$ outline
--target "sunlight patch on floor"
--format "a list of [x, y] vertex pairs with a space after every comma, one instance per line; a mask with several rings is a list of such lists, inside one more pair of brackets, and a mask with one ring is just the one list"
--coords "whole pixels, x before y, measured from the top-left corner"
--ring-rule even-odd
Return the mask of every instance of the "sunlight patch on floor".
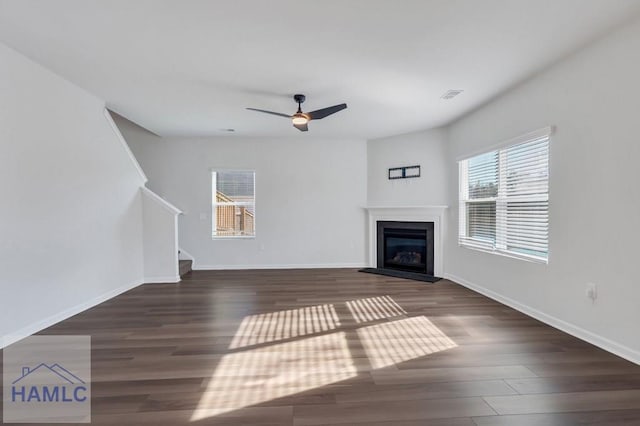
[[[345, 305], [358, 326], [340, 332], [341, 322], [333, 303], [247, 316], [242, 321], [230, 345], [233, 352], [223, 356], [208, 382], [197, 407], [192, 414], [191, 421], [196, 421], [274, 400], [356, 377], [358, 373], [349, 344], [364, 348], [368, 361], [365, 369], [379, 369], [453, 348], [458, 346], [425, 316], [406, 317], [407, 312], [388, 295], [347, 301]], [[371, 325], [364, 324], [373, 321], [379, 322]]]
[[302, 392], [351, 378], [356, 376], [357, 372], [348, 348], [345, 332], [333, 333], [289, 342], [273, 344], [268, 346], [225, 355], [219, 363], [202, 396], [197, 408], [192, 415], [191, 421], [195, 421], [286, 396]]
[[324, 305], [310, 306], [292, 310], [279, 311], [256, 315], [251, 315], [244, 318], [230, 345], [230, 349], [233, 349], [292, 338], [338, 329], [340, 323], [333, 304]]
[[[426, 317], [421, 316], [397, 320], [390, 322], [373, 325], [358, 329], [357, 333], [371, 364], [374, 369], [382, 368], [438, 352], [457, 347], [457, 345]], [[388, 342], [383, 345], [379, 342]]]
[[407, 312], [390, 297], [390, 296], [373, 297], [345, 302], [348, 308], [357, 323], [361, 323], [383, 319], [390, 318], [407, 314]]

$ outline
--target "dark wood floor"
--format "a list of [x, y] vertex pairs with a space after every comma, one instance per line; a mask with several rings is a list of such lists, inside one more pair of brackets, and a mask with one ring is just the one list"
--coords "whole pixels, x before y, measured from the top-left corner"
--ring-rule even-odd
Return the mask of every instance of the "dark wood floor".
[[640, 425], [640, 367], [563, 333], [447, 280], [429, 284], [344, 270], [193, 271], [179, 284], [143, 285], [44, 331], [40, 334], [90, 334], [92, 338], [92, 423], [99, 425], [365, 425], [369, 426], [502, 425]]

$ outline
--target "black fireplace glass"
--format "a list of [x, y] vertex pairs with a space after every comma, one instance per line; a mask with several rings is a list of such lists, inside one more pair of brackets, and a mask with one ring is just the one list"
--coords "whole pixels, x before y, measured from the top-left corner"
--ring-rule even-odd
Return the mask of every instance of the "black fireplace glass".
[[433, 275], [433, 222], [411, 222], [377, 221], [377, 248], [378, 268], [388, 269]]

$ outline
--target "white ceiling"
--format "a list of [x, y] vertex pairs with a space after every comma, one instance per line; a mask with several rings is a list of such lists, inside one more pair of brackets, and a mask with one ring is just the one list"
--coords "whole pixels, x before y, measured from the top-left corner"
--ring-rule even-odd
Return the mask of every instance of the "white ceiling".
[[[299, 132], [286, 119], [244, 110], [246, 106], [293, 114], [296, 107], [291, 97], [295, 92], [308, 95], [303, 110], [314, 110], [346, 101], [348, 109], [317, 122], [310, 122], [310, 136], [375, 138], [414, 131], [447, 124], [557, 60], [640, 13], [640, 0], [202, 0], [0, 0], [0, 40], [105, 100], [112, 110], [163, 136], [227, 135], [220, 129], [234, 128], [236, 135], [263, 136], [297, 136]], [[439, 99], [447, 89], [464, 89], [464, 93], [450, 101]]]

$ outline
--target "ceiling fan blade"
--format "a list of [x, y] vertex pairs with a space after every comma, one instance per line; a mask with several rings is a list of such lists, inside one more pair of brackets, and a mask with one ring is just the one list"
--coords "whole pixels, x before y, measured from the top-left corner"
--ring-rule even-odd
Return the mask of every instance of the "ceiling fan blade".
[[298, 125], [294, 124], [293, 126], [299, 130], [302, 131], [308, 131], [308, 124], [306, 123], [304, 124], [300, 124]]
[[344, 102], [343, 104], [336, 105], [329, 107], [313, 111], [307, 113], [311, 119], [316, 120], [321, 119], [325, 117], [347, 108], [347, 106]]
[[265, 110], [253, 108], [245, 108], [248, 110], [260, 112], [270, 114], [287, 118], [291, 118], [291, 115], [281, 113]]

